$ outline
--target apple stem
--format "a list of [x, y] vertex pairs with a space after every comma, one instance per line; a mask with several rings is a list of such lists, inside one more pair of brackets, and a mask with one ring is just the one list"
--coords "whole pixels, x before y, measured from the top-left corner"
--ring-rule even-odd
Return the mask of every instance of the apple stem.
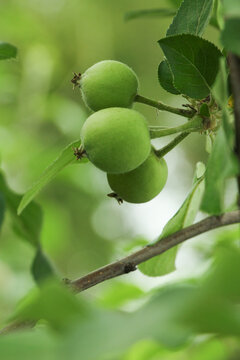
[[163, 157], [175, 147], [191, 133], [188, 132], [184, 132], [182, 133], [176, 137], [168, 144], [162, 148], [158, 150], [155, 149], [154, 151], [156, 155], [159, 159]]
[[194, 109], [189, 110], [178, 108], [173, 107], [165, 104], [159, 101], [154, 100], [144, 97], [140, 95], [136, 95], [134, 101], [137, 102], [145, 104], [151, 106], [160, 110], [166, 111], [182, 116], [189, 118], [191, 118], [196, 114], [196, 110]]
[[187, 131], [188, 133], [193, 132], [202, 131], [205, 129], [204, 126], [204, 119], [199, 116], [198, 116], [181, 125], [176, 127], [168, 128], [164, 128], [161, 126], [151, 126], [149, 127], [150, 135], [151, 139], [153, 139], [161, 137], [166, 136], [180, 132]]

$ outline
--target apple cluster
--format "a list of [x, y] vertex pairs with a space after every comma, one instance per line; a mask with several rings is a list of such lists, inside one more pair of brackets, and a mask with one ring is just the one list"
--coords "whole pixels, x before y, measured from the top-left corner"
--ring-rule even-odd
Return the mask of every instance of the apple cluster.
[[166, 163], [163, 158], [159, 159], [155, 154], [151, 144], [149, 131], [147, 122], [143, 115], [131, 108], [138, 91], [138, 79], [133, 70], [126, 65], [120, 62], [111, 60], [106, 60], [98, 63], [89, 68], [83, 75], [79, 74], [78, 83], [80, 87], [83, 99], [88, 108], [94, 112], [88, 117], [83, 126], [81, 132], [82, 150], [93, 164], [100, 169], [107, 173], [108, 182], [114, 193], [110, 195], [119, 201], [124, 200], [131, 203], [143, 203], [149, 201], [159, 194], [166, 182], [168, 173]]

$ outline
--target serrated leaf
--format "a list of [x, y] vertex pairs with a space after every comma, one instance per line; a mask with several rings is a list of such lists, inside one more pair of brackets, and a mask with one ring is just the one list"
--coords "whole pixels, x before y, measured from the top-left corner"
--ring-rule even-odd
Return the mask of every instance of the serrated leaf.
[[[26, 192], [21, 201], [18, 208], [18, 214], [21, 214], [22, 212], [44, 187], [57, 176], [57, 174], [67, 166], [74, 163], [78, 163], [73, 153], [73, 147], [79, 147], [81, 143], [80, 140], [74, 142], [70, 144], [63, 150], [59, 156], [45, 171], [36, 183]], [[84, 163], [88, 161], [87, 159], [81, 159], [81, 163]]]
[[164, 60], [159, 64], [158, 71], [158, 78], [159, 82], [163, 89], [164, 89], [170, 93], [175, 94], [175, 95], [180, 94], [178, 90], [174, 87], [173, 82], [173, 77], [170, 69], [168, 64], [166, 60]]
[[202, 35], [205, 29], [209, 22], [213, 6], [213, 0], [183, 0], [182, 3], [167, 32], [167, 36], [179, 34], [185, 34]]
[[160, 40], [159, 43], [167, 59], [174, 78], [174, 86], [183, 94], [195, 99], [202, 99], [209, 95], [212, 86], [218, 73], [219, 63], [219, 59], [221, 56], [221, 52], [211, 43], [206, 40], [190, 34], [185, 34], [181, 35], [169, 36]]
[[4, 60], [14, 58], [16, 58], [17, 54], [17, 48], [14, 46], [8, 43], [4, 42], [0, 42], [0, 60]]
[[51, 278], [55, 277], [55, 273], [52, 266], [49, 261], [48, 259], [39, 246], [38, 248], [31, 267], [31, 272], [36, 283], [40, 285], [49, 278]]
[[176, 11], [170, 9], [158, 8], [156, 9], [146, 9], [130, 11], [125, 14], [125, 20], [127, 21], [140, 18], [157, 17], [167, 17], [175, 15]]
[[38, 245], [40, 238], [40, 234], [42, 226], [42, 211], [39, 205], [33, 202], [25, 212], [20, 216], [17, 215], [17, 208], [21, 199], [21, 196], [12, 191], [7, 185], [4, 178], [3, 174], [0, 173], [0, 190], [4, 195], [7, 209], [9, 210], [12, 216], [13, 227], [17, 234], [35, 246], [39, 246]]
[[[168, 36], [180, 34], [185, 34], [202, 35], [203, 32], [209, 21], [212, 10], [213, 4], [213, 0], [183, 0], [181, 5], [168, 30], [166, 35]], [[160, 63], [158, 70], [158, 78], [161, 86], [167, 91], [173, 94], [181, 94], [174, 86], [174, 82], [173, 75], [165, 59], [164, 61]]]
[[221, 34], [221, 40], [226, 50], [240, 56], [240, 15], [239, 17], [231, 18], [226, 19], [224, 28]]
[[[190, 193], [179, 210], [170, 220], [165, 226], [160, 236], [157, 241], [178, 231], [192, 224], [198, 211], [201, 201], [204, 189], [204, 180], [202, 176], [201, 178], [197, 180]], [[138, 267], [141, 272], [146, 275], [154, 277], [155, 276], [161, 276], [169, 273], [175, 270], [175, 261], [178, 249], [178, 247], [174, 247], [164, 253], [149, 260], [139, 265]], [[202, 174], [204, 168], [201, 166], [197, 166], [197, 175]]]

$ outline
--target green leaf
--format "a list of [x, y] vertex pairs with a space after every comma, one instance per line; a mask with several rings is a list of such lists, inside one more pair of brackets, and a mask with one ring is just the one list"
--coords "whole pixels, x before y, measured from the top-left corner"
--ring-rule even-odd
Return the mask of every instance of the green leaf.
[[205, 149], [208, 154], [210, 154], [212, 150], [213, 144], [213, 139], [211, 135], [206, 135], [206, 138]]
[[39, 245], [41, 232], [43, 219], [43, 215], [41, 207], [37, 203], [33, 202], [25, 212], [19, 216], [17, 214], [17, 207], [20, 201], [21, 196], [16, 195], [15, 201], [13, 197], [12, 200], [14, 200], [14, 210], [12, 208], [13, 222], [14, 220], [13, 227], [17, 234], [35, 246]]
[[174, 86], [183, 94], [195, 99], [202, 99], [209, 95], [212, 86], [218, 72], [219, 64], [219, 60], [221, 53], [214, 45], [206, 40], [190, 34], [184, 34], [182, 35], [169, 36], [160, 40], [159, 43], [167, 59], [174, 78]]
[[224, 212], [224, 204], [225, 182], [226, 179], [237, 174], [238, 172], [238, 164], [236, 159], [233, 153], [229, 147], [229, 144], [226, 138], [223, 128], [221, 127], [218, 131], [207, 165], [206, 174], [206, 186], [201, 206], [201, 210], [210, 214], [218, 215]]
[[[22, 212], [28, 205], [38, 194], [46, 185], [56, 177], [58, 173], [62, 170], [68, 165], [79, 162], [75, 157], [73, 153], [73, 147], [80, 147], [80, 140], [72, 143], [67, 146], [62, 152], [59, 156], [45, 171], [41, 176], [37, 182], [26, 192], [21, 201], [18, 208], [18, 214], [21, 214]], [[87, 159], [81, 159], [81, 163], [84, 163], [88, 161]]]
[[18, 234], [20, 236], [35, 246], [38, 246], [40, 239], [40, 234], [42, 226], [42, 211], [39, 205], [33, 202], [25, 212], [20, 216], [17, 215], [17, 208], [21, 199], [21, 196], [13, 192], [7, 185], [4, 178], [3, 174], [0, 173], [0, 190], [4, 195], [7, 209], [9, 210], [12, 216], [13, 226], [14, 229]]
[[182, 3], [167, 32], [167, 36], [181, 34], [185, 34], [183, 33], [197, 35], [201, 36], [209, 22], [213, 6], [213, 0], [184, 0]]
[[212, 88], [212, 93], [214, 98], [219, 106], [222, 110], [222, 122], [224, 131], [228, 140], [229, 144], [233, 147], [234, 143], [234, 132], [233, 128], [231, 124], [231, 121], [229, 113], [227, 109], [227, 106], [229, 98], [229, 80], [228, 73], [226, 65], [226, 60], [222, 57], [220, 60], [220, 64], [219, 66], [220, 68], [214, 84]]
[[176, 12], [176, 11], [170, 9], [158, 8], [156, 9], [146, 9], [130, 11], [125, 14], [125, 20], [127, 21], [140, 18], [157, 17], [165, 17], [174, 16]]
[[237, 17], [233, 18], [229, 18], [225, 20], [225, 25], [223, 30], [221, 34], [221, 39], [222, 43], [227, 51], [231, 52], [240, 56], [240, 17]]
[[137, 286], [137, 285], [129, 283], [117, 281], [115, 282], [113, 281], [109, 287], [102, 293], [100, 299], [98, 300], [99, 304], [103, 307], [112, 309], [117, 308], [118, 308], [132, 300], [135, 300], [140, 298], [144, 296], [144, 291]]
[[[179, 312], [182, 306], [185, 306], [185, 300], [189, 292], [189, 286], [179, 286], [166, 288], [157, 294], [136, 311], [126, 313], [122, 312], [104, 312], [94, 320], [90, 319], [86, 322], [79, 325], [78, 334], [75, 335], [75, 339], [80, 339], [81, 343], [81, 354], [86, 356], [80, 356], [85, 360], [102, 359], [104, 354], [116, 354], [125, 350], [137, 341], [144, 339], [153, 339], [168, 347], [176, 347], [184, 344], [189, 335], [189, 330], [186, 331], [182, 326], [177, 324], [173, 319]], [[93, 338], [97, 340], [98, 347], [91, 346]], [[111, 341], [106, 341], [106, 339], [111, 339]], [[91, 338], [88, 337], [91, 333]], [[109, 356], [109, 359], [114, 358]]]
[[224, 335], [240, 335], [240, 313], [239, 309], [240, 291], [239, 282], [240, 260], [239, 246], [233, 247], [229, 244], [217, 250], [215, 260], [212, 267], [194, 293], [189, 298], [187, 302], [187, 308], [181, 312], [180, 316], [185, 323], [198, 333], [214, 333]]
[[223, 28], [224, 21], [223, 16], [222, 1], [220, 0], [215, 0], [214, 3], [213, 12], [212, 17], [210, 21], [210, 25], [211, 25], [217, 29], [220, 30]]
[[[52, 288], [48, 285], [27, 297], [18, 312], [19, 316], [17, 319], [39, 318], [39, 316], [47, 320], [53, 328], [63, 332], [63, 336], [57, 336], [51, 331], [47, 331], [46, 326], [39, 326], [34, 331], [14, 333], [9, 336], [0, 337], [0, 358], [10, 360], [17, 358], [21, 360], [32, 360], [36, 350], [36, 359], [59, 360], [73, 359], [98, 360], [120, 358], [115, 356], [121, 354], [137, 341], [148, 339], [154, 340], [174, 350], [178, 346], [185, 344], [190, 332], [179, 324], [175, 324], [175, 318], [180, 310], [185, 304], [185, 300], [193, 290], [184, 284], [165, 288], [146, 303], [140, 309], [126, 313], [118, 311], [102, 311], [96, 307], [93, 311], [89, 310], [88, 305], [79, 298], [74, 297], [70, 292], [53, 284]], [[13, 357], [4, 357], [9, 341], [14, 350]], [[48, 333], [44, 342], [41, 335], [42, 331]], [[49, 347], [53, 339], [56, 346]], [[46, 358], [49, 351], [52, 356]], [[47, 339], [46, 345], [47, 353], [44, 346]], [[30, 348], [32, 352], [26, 350]]]
[[12, 58], [16, 58], [17, 54], [17, 48], [14, 46], [8, 43], [4, 42], [0, 42], [0, 60], [4, 60]]
[[[158, 241], [165, 237], [170, 235], [192, 224], [195, 218], [199, 208], [201, 202], [202, 196], [204, 189], [204, 180], [202, 176], [203, 172], [203, 164], [198, 166], [197, 167], [198, 179], [188, 196], [181, 207], [178, 211], [170, 220], [165, 226], [160, 237], [156, 240]], [[161, 276], [169, 273], [175, 270], [175, 261], [178, 249], [178, 247], [173, 247], [173, 248], [160, 255], [153, 258], [143, 263], [138, 266], [139, 270], [146, 275], [151, 276]]]
[[130, 254], [128, 253], [131, 251], [135, 251], [139, 250], [144, 246], [148, 244], [149, 242], [146, 238], [139, 236], [138, 238], [138, 236], [128, 241], [127, 244], [124, 244], [122, 249], [124, 253]]
[[2, 225], [4, 220], [5, 210], [5, 198], [3, 193], [1, 191], [0, 194], [0, 229]]
[[168, 64], [166, 60], [164, 60], [159, 64], [158, 71], [158, 78], [159, 82], [163, 89], [164, 89], [170, 93], [175, 94], [175, 95], [180, 94], [178, 90], [174, 87], [173, 82], [173, 76], [170, 69]]
[[220, 340], [216, 338], [210, 338], [206, 337], [206, 340], [197, 342], [193, 345], [194, 344], [189, 344], [174, 351], [163, 346], [155, 341], [151, 340], [143, 340], [133, 345], [127, 353], [122, 360], [184, 360], [188, 359], [195, 360], [226, 360], [226, 345]]
[[52, 266], [40, 247], [38, 247], [37, 251], [32, 264], [31, 271], [33, 276], [36, 283], [41, 285], [44, 280], [45, 282], [48, 278], [52, 278], [55, 277], [55, 273]]
[[156, 342], [152, 340], [147, 340], [147, 339], [136, 343], [130, 348], [122, 360], [154, 360], [163, 358], [163, 355], [166, 359], [167, 352], [168, 353], [166, 349], [162, 348], [161, 345]]
[[[79, 301], [63, 288], [58, 289], [59, 285], [47, 286], [28, 297], [17, 312], [25, 318], [38, 314], [45, 318], [55, 329], [64, 330], [63, 336], [57, 336], [53, 331], [47, 331], [46, 326], [41, 325], [33, 331], [25, 332], [21, 331], [10, 335], [0, 337], [0, 358], [6, 360], [17, 359], [21, 360], [44, 359], [49, 360], [82, 359], [86, 360], [115, 359], [135, 360], [178, 359], [205, 360], [221, 360], [229, 358], [238, 343], [238, 337], [229, 343], [232, 347], [228, 348], [226, 341], [217, 335], [240, 335], [239, 286], [240, 257], [239, 248], [228, 249], [224, 247], [221, 252], [217, 254], [216, 259], [210, 270], [198, 279], [163, 286], [159, 289], [155, 290], [155, 294], [139, 308], [133, 311], [106, 311], [95, 307], [94, 311], [88, 308], [90, 301], [87, 305], [79, 296]], [[123, 358], [123, 353], [127, 351], [131, 345], [132, 347]], [[195, 342], [196, 336], [204, 333], [208, 336], [198, 336]]]
[[[185, 34], [202, 35], [203, 32], [209, 21], [212, 10], [213, 4], [213, 0], [184, 0], [182, 3], [167, 32], [167, 36], [181, 34]], [[166, 60], [165, 60], [160, 63], [158, 70], [158, 77], [160, 84], [164, 89], [170, 93], [175, 94], [181, 94], [174, 86], [174, 82], [173, 75]]]
[[225, 185], [226, 179], [237, 174], [239, 170], [238, 162], [233, 152], [234, 140], [234, 133], [229, 114], [227, 110], [228, 94], [227, 72], [224, 58], [222, 58], [220, 64], [220, 70], [213, 87], [212, 92], [217, 103], [222, 110], [222, 125], [218, 132], [207, 164], [206, 177], [206, 185], [201, 207], [202, 210], [210, 214], [219, 214], [224, 212], [224, 201]]
[[42, 329], [36, 329], [33, 331], [24, 331], [14, 332], [9, 336], [1, 336], [0, 343], [0, 355], [1, 359], [8, 360], [12, 360], [16, 359], [21, 360], [57, 360], [64, 360], [63, 357], [57, 355], [57, 349], [60, 345], [57, 341], [56, 336], [47, 332]]
[[168, 0], [168, 4], [169, 3], [175, 8], [179, 8], [179, 7], [181, 4], [182, 0]]
[[210, 116], [209, 108], [207, 104], [208, 103], [203, 103], [200, 107], [200, 108], [199, 112], [201, 116], [208, 117]]
[[188, 352], [192, 355], [190, 360], [226, 360], [227, 348], [227, 347], [224, 342], [217, 338], [211, 337], [213, 338], [208, 339], [208, 337], [205, 342], [200, 342], [192, 349]]
[[11, 320], [16, 321], [26, 321], [33, 320], [37, 321], [43, 319], [47, 321], [55, 330], [65, 331], [68, 325], [72, 325], [79, 321], [81, 317], [85, 317], [86, 310], [84, 304], [78, 299], [66, 288], [53, 280], [49, 280], [42, 285], [41, 288], [36, 288], [31, 291], [19, 304], [14, 315], [12, 316]]

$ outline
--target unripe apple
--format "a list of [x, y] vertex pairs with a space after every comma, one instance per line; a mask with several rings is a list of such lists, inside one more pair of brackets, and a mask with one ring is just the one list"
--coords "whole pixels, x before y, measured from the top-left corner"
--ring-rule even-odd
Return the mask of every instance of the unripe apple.
[[94, 111], [97, 111], [101, 109], [112, 107], [121, 107], [130, 108], [132, 105], [138, 89], [138, 80], [136, 75], [132, 69], [126, 65], [120, 62], [111, 60], [107, 60], [96, 63], [80, 76], [80, 87], [84, 101], [89, 108]]
[[152, 151], [147, 159], [140, 166], [133, 170], [129, 172], [122, 174], [107, 174], [108, 182], [111, 188], [117, 195], [121, 199], [126, 201], [130, 203], [143, 203], [149, 201], [159, 194], [163, 188], [166, 182], [168, 174], [167, 164], [163, 158], [159, 159]]
[[81, 136], [83, 147], [89, 159], [95, 166], [108, 173], [123, 173], [134, 169], [144, 162], [148, 156], [151, 150], [150, 136], [146, 120], [141, 114], [134, 110], [122, 108], [107, 108], [92, 114], [86, 121], [82, 127]]

